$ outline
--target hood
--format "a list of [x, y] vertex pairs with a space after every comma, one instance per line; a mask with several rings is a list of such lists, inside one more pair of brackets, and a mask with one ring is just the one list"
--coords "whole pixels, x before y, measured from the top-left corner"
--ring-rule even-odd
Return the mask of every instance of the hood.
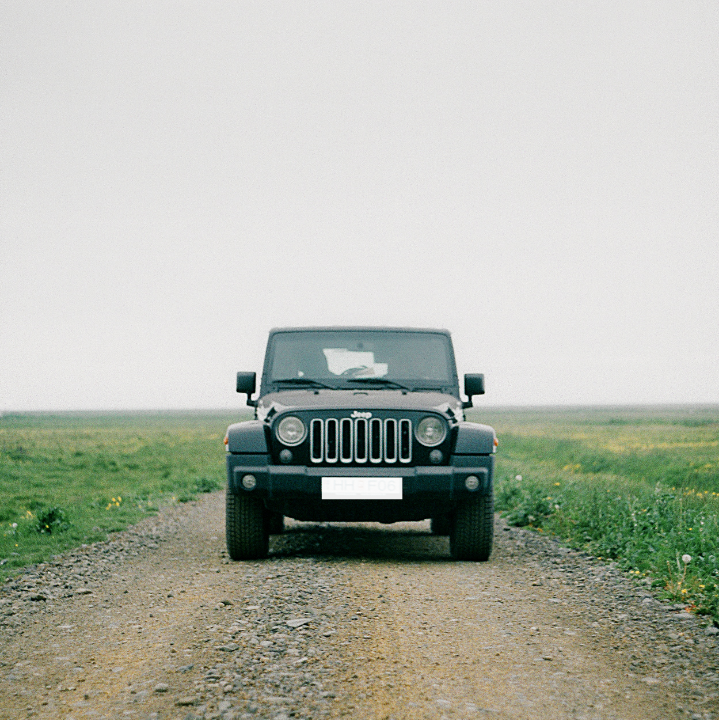
[[400, 412], [404, 410], [432, 411], [442, 413], [452, 422], [458, 422], [465, 419], [461, 401], [452, 395], [435, 392], [409, 392], [398, 390], [382, 390], [360, 389], [342, 390], [302, 389], [291, 390], [268, 394], [259, 399], [257, 407], [257, 418], [263, 421], [269, 416], [293, 410], [396, 410]]

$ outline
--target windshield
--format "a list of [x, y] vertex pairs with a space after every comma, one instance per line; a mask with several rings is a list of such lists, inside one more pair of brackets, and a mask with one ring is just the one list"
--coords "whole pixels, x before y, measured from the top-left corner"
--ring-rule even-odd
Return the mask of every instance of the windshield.
[[455, 384], [454, 363], [448, 336], [441, 333], [343, 330], [278, 332], [273, 337], [270, 363], [267, 369], [269, 382], [302, 378], [328, 384], [334, 387], [352, 385], [353, 379], [368, 384], [391, 388], [399, 383], [416, 387], [435, 387]]

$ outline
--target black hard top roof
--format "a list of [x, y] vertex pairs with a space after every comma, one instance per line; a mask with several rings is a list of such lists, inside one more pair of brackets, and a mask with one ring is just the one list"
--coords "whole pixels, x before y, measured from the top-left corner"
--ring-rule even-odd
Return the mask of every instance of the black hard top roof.
[[356, 332], [387, 332], [430, 333], [450, 335], [449, 331], [445, 329], [383, 326], [301, 326], [299, 327], [275, 327], [270, 330], [270, 334], [285, 332], [323, 331]]

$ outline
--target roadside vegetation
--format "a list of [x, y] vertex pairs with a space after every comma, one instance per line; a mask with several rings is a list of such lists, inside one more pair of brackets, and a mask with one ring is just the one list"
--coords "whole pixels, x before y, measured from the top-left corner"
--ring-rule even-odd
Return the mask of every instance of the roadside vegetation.
[[237, 415], [210, 413], [69, 414], [8, 414], [0, 418], [0, 580], [11, 575], [16, 568], [43, 561], [71, 547], [106, 539], [110, 533], [122, 530], [165, 505], [190, 501], [199, 495], [223, 487], [225, 480], [223, 437], [228, 424], [237, 420]]
[[[719, 620], [719, 406], [661, 408], [557, 408], [473, 410], [469, 418], [495, 426], [500, 441], [497, 461], [496, 504], [509, 523], [557, 536], [603, 560], [612, 561], [678, 603]], [[0, 580], [29, 564], [39, 563], [71, 547], [102, 540], [170, 504], [185, 502], [225, 486], [223, 438], [227, 424], [238, 420], [238, 414], [192, 413], [78, 414], [10, 414], [0, 417]]]
[[685, 604], [690, 610], [719, 619], [719, 406], [660, 408], [560, 408], [475, 411], [471, 419], [494, 425], [500, 441], [497, 462], [497, 507], [510, 524], [553, 534], [603, 560], [612, 561], [676, 602]]

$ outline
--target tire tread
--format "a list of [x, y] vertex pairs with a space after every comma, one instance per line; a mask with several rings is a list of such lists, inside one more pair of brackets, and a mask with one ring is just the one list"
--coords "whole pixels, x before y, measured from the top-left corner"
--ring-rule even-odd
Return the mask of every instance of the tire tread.
[[457, 508], [451, 524], [450, 535], [450, 550], [452, 557], [458, 560], [485, 561], [489, 560], [492, 551], [494, 530], [494, 502], [493, 493], [479, 495], [466, 500]]
[[232, 560], [242, 560], [263, 558], [267, 555], [269, 543], [269, 536], [264, 506], [257, 498], [234, 494], [228, 491], [226, 497], [226, 538], [228, 554]]

